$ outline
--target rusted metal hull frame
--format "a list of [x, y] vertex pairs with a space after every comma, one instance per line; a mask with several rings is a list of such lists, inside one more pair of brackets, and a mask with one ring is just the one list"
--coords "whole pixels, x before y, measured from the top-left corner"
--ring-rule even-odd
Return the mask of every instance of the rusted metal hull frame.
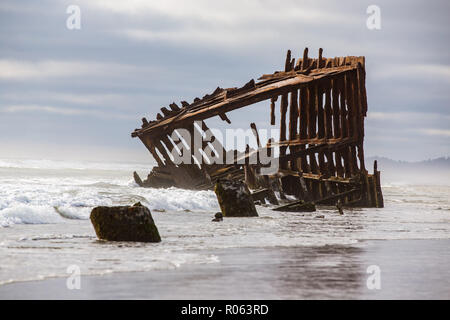
[[[344, 205], [372, 207], [383, 207], [383, 200], [380, 183], [380, 174], [375, 166], [373, 175], [366, 171], [364, 159], [364, 119], [367, 113], [367, 98], [365, 84], [365, 57], [349, 57], [324, 58], [320, 49], [318, 59], [309, 58], [307, 48], [296, 64], [289, 50], [286, 58], [284, 70], [261, 76], [258, 83], [252, 80], [240, 88], [216, 89], [212, 94], [196, 99], [190, 104], [183, 100], [181, 109], [174, 103], [167, 108], [162, 108], [155, 121], [148, 122], [144, 117], [142, 128], [135, 130], [131, 135], [141, 139], [158, 164], [142, 185], [152, 187], [176, 186], [185, 188], [210, 189], [217, 179], [224, 177], [247, 180], [254, 187], [269, 188], [273, 179], [280, 180], [282, 192], [306, 200], [310, 199], [321, 204], [332, 204], [339, 199]], [[170, 138], [173, 131], [181, 128], [188, 129], [192, 138], [196, 131], [206, 132], [208, 128], [203, 120], [216, 116], [230, 124], [225, 113], [270, 99], [270, 122], [273, 126], [276, 121], [276, 108], [278, 103], [280, 110], [279, 126], [280, 132], [279, 141], [269, 143], [259, 150], [247, 150], [242, 154], [232, 150], [235, 161], [231, 164], [174, 164], [171, 154], [176, 146]], [[248, 165], [248, 157], [264, 148], [279, 148], [279, 171], [277, 175], [258, 179], [258, 173], [261, 165]], [[198, 160], [206, 157], [191, 148], [192, 158]], [[194, 121], [201, 121], [201, 129], [195, 128]], [[222, 155], [225, 159], [227, 151], [220, 145]], [[252, 123], [252, 129], [257, 137], [257, 128]]]

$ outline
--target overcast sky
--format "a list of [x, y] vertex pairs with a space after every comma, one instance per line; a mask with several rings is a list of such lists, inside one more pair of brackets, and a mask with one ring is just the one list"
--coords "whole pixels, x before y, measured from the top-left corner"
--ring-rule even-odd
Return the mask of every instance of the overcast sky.
[[[244, 1], [96, 0], [74, 1], [16, 1], [2, 0], [0, 5], [0, 157], [104, 159], [133, 161], [149, 161], [149, 153], [138, 139], [132, 139], [129, 134], [140, 125], [140, 118], [153, 119], [160, 108], [172, 102], [187, 101], [213, 91], [217, 86], [228, 87], [241, 86], [249, 80], [283, 68], [287, 49], [291, 49], [295, 57], [301, 56], [304, 47], [309, 47], [310, 56], [315, 56], [321, 46], [326, 57], [351, 55], [366, 56], [367, 87], [369, 112], [366, 121], [365, 156], [384, 156], [401, 160], [420, 160], [450, 155], [450, 121], [449, 1], [282, 1], [276, 0]], [[248, 119], [262, 125], [269, 121], [269, 103], [251, 107], [231, 117], [234, 126], [248, 125]], [[373, 3], [381, 8], [381, 30], [368, 30], [366, 8]], [[78, 5], [81, 10], [81, 30], [69, 30], [66, 26], [68, 5]]]

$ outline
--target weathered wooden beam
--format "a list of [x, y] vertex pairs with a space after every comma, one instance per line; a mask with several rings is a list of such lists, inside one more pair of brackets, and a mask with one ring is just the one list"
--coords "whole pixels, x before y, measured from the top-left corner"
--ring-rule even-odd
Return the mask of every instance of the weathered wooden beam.
[[258, 131], [255, 123], [252, 122], [250, 125], [250, 126], [252, 130], [253, 135], [254, 135], [257, 142], [257, 144], [258, 148], [262, 148], [261, 143]]
[[[251, 189], [255, 189], [259, 186], [257, 186], [256, 177], [253, 166], [251, 166], [246, 160], [246, 163], [244, 165], [244, 171], [245, 181], [249, 188]], [[247, 143], [245, 153], [248, 157], [248, 155], [250, 151], [249, 145]]]
[[322, 55], [323, 53], [323, 49], [321, 48], [319, 48], [319, 53], [317, 66], [318, 68], [322, 68], [323, 66], [323, 59]]
[[169, 105], [169, 107], [170, 107], [172, 111], [177, 112], [181, 110], [179, 106], [174, 102]]
[[360, 192], [362, 190], [355, 188], [344, 192], [343, 192], [325, 197], [321, 199], [316, 200], [315, 203], [318, 204], [332, 200], [342, 198], [349, 195]]
[[309, 103], [307, 111], [308, 115], [308, 138], [315, 138], [316, 136], [316, 110], [317, 104], [316, 100], [317, 96], [317, 85], [313, 85], [308, 87], [308, 101]]
[[302, 70], [306, 70], [309, 66], [308, 50], [307, 46], [304, 50], [302, 62]]
[[275, 102], [277, 101], [278, 97], [279, 96], [275, 96], [270, 99], [270, 123], [271, 125], [275, 125]]
[[[298, 120], [299, 114], [298, 116], [299, 111], [298, 100], [298, 90], [291, 91], [290, 98], [289, 122], [289, 140], [295, 139], [297, 137], [298, 131]], [[291, 169], [295, 170], [298, 169], [298, 165], [295, 158], [295, 160], [291, 161], [290, 164]], [[295, 151], [295, 148], [290, 148], [290, 151]]]
[[341, 126], [340, 116], [341, 116], [339, 100], [340, 90], [339, 81], [337, 78], [333, 78], [329, 81], [331, 81], [332, 99], [332, 106], [333, 128], [333, 134], [334, 138], [338, 138], [342, 137]]
[[217, 115], [221, 113], [227, 112], [274, 97], [275, 96], [285, 94], [295, 89], [299, 89], [328, 76], [333, 77], [350, 71], [354, 69], [353, 67], [344, 67], [339, 71], [328, 73], [322, 73], [318, 75], [307, 76], [301, 75], [274, 83], [261, 86], [228, 99], [210, 102], [201, 106], [190, 107], [187, 112], [163, 119], [159, 115], [159, 121], [152, 124], [146, 128], [140, 129], [132, 135], [136, 136], [144, 133], [149, 134], [162, 127], [167, 126], [177, 127], [182, 126], [188, 122], [194, 120], [203, 120]]
[[220, 113], [219, 116], [221, 119], [221, 120], [225, 121], [229, 124], [231, 124], [231, 120], [229, 119], [225, 113]]
[[274, 205], [278, 205], [279, 204], [277, 199], [275, 195], [273, 190], [269, 188], [265, 188], [256, 191], [251, 194], [252, 196], [253, 201], [260, 201], [264, 203], [266, 198], [270, 203]]
[[164, 116], [168, 116], [172, 114], [173, 113], [166, 108], [167, 107], [163, 107], [160, 109], [161, 111], [164, 115]]
[[[325, 138], [308, 138], [304, 139], [289, 140], [283, 141], [270, 143], [272, 147], [283, 146], [295, 146], [313, 144], [325, 144], [323, 143], [332, 144], [337, 143], [341, 141], [346, 141], [347, 138], [336, 138], [338, 139], [332, 138], [329, 139]], [[352, 141], [357, 141], [357, 139], [352, 139]]]
[[[287, 93], [282, 95], [281, 99], [280, 108], [280, 136], [279, 141], [281, 142], [286, 140], [286, 116], [288, 105], [288, 95]], [[280, 154], [281, 156], [286, 154], [286, 151], [287, 147], [281, 145], [280, 150]], [[283, 168], [287, 167], [285, 162], [284, 162], [279, 165]]]

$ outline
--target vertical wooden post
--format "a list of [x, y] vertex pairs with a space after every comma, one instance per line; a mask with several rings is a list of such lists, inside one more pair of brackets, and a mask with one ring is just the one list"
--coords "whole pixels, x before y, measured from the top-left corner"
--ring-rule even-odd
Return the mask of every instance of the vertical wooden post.
[[308, 86], [309, 99], [309, 104], [308, 109], [309, 113], [308, 124], [308, 138], [311, 139], [316, 137], [316, 118], [317, 98], [318, 94], [317, 93], [318, 89], [317, 88], [317, 84], [312, 85]]
[[[249, 162], [247, 158], [246, 164], [245, 162], [244, 167], [244, 173], [245, 181], [250, 189], [257, 189], [256, 177], [255, 174], [253, 166], [248, 163]], [[249, 151], [249, 146], [247, 143], [245, 154], [248, 155], [250, 150]]]
[[[308, 92], [306, 87], [302, 87], [300, 90], [299, 105], [299, 117], [300, 115], [299, 122], [300, 122], [299, 129], [299, 134], [300, 140], [306, 139], [308, 136], [307, 131], [308, 133], [308, 96]], [[301, 170], [308, 173], [309, 169], [307, 161], [307, 157], [304, 155], [300, 157], [301, 165]], [[304, 150], [306, 146], [301, 145], [299, 150]]]
[[[281, 99], [280, 108], [281, 117], [280, 118], [280, 137], [279, 141], [281, 142], [286, 140], [286, 116], [288, 104], [288, 95], [287, 93], [282, 95]], [[281, 146], [280, 149], [280, 157], [285, 155], [287, 147], [285, 146]], [[287, 167], [286, 161], [282, 160], [284, 161], [281, 161], [280, 166], [282, 169], [286, 169]]]
[[[286, 116], [288, 105], [288, 93], [286, 93], [282, 95], [280, 105], [280, 112], [281, 116], [280, 123], [280, 137], [279, 141], [281, 142], [286, 140]], [[289, 50], [288, 49], [285, 64], [285, 72], [289, 71], [293, 68], [293, 64], [291, 60], [291, 51]], [[280, 157], [286, 154], [287, 147], [283, 146], [281, 147], [280, 148]], [[286, 169], [287, 167], [287, 162], [283, 160], [280, 164], [280, 168]]]
[[309, 66], [308, 50], [307, 46], [304, 50], [302, 62], [302, 70], [306, 70]]
[[270, 123], [271, 125], [275, 125], [275, 102], [277, 101], [278, 97], [273, 97], [271, 98], [270, 109]]
[[322, 48], [319, 48], [319, 54], [318, 59], [317, 68], [323, 68], [323, 60], [322, 56], [323, 50]]
[[[290, 97], [289, 128], [289, 140], [295, 140], [297, 137], [297, 131], [298, 123], [297, 125], [299, 115], [298, 114], [299, 110], [298, 101], [298, 91], [294, 89], [291, 93]], [[290, 161], [291, 169], [293, 170], [297, 170], [298, 168], [297, 164], [295, 159], [294, 159]], [[291, 152], [296, 150], [298, 148], [293, 148], [293, 150], [290, 149]]]

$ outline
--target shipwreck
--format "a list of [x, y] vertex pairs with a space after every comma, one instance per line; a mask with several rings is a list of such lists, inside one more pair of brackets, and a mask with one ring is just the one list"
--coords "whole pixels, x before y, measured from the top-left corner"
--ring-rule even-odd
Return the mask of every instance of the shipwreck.
[[[282, 195], [293, 196], [300, 201], [334, 205], [338, 202], [348, 206], [371, 207], [383, 207], [383, 199], [380, 182], [380, 174], [375, 160], [372, 175], [368, 172], [364, 159], [364, 121], [367, 114], [367, 99], [365, 83], [365, 58], [354, 56], [327, 58], [322, 56], [323, 49], [319, 49], [318, 58], [310, 58], [306, 47], [302, 57], [296, 60], [288, 50], [283, 70], [263, 75], [256, 81], [252, 80], [238, 88], [218, 88], [213, 92], [191, 102], [182, 101], [179, 106], [174, 102], [160, 111], [152, 122], [143, 117], [141, 128], [136, 129], [131, 135], [141, 140], [157, 163], [143, 182], [135, 172], [135, 180], [142, 187], [176, 187], [192, 189], [212, 189], [217, 180], [223, 178], [244, 180], [252, 190], [276, 190]], [[213, 156], [203, 162], [200, 158], [209, 156], [196, 153], [192, 136], [211, 134], [204, 120], [217, 116], [225, 122], [230, 123], [227, 113], [240, 108], [245, 108], [266, 100], [269, 125], [276, 126], [276, 118], [279, 117], [279, 141], [270, 140], [262, 146], [255, 123], [249, 124], [258, 142], [257, 149], [247, 147], [246, 151], [226, 150], [213, 135], [208, 141], [203, 141], [201, 147], [206, 148], [214, 140]], [[277, 171], [268, 173], [264, 169], [268, 163], [260, 163], [258, 156], [255, 164], [248, 160], [262, 151], [275, 158], [278, 164]], [[194, 159], [193, 163], [178, 163], [172, 155], [189, 152], [188, 159]], [[174, 138], [182, 129], [190, 133], [190, 138], [175, 142]], [[187, 148], [180, 148], [181, 143], [187, 144]]]

